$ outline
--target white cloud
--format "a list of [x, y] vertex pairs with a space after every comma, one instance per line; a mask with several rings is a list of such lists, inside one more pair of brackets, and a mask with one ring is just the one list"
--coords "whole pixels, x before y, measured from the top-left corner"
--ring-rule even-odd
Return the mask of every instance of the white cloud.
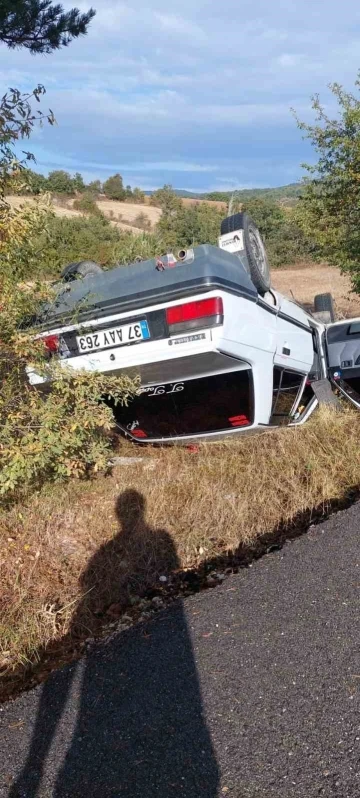
[[[153, 0], [150, 6], [143, 0], [131, 4], [117, 0], [93, 0], [98, 12], [87, 35], [49, 57], [31, 57], [26, 51], [10, 51], [0, 47], [0, 89], [12, 84], [28, 89], [42, 81], [49, 91], [43, 105], [53, 107], [58, 121], [57, 129], [45, 129], [34, 145], [42, 165], [62, 162], [70, 168], [99, 169], [104, 174], [117, 167], [136, 179], [178, 182], [182, 174], [189, 184], [209, 186], [215, 173], [222, 184], [280, 183], [300, 174], [299, 163], [308, 157], [308, 145], [302, 141], [288, 110], [293, 105], [302, 118], [310, 118], [309, 96], [318, 90], [328, 103], [327, 83], [336, 80], [352, 86], [358, 67], [360, 13], [354, 7], [353, 0], [328, 1], [325, 14], [323, 0], [278, 0], [275, 5], [265, 0], [241, 0], [225, 0], [219, 5], [210, 0], [171, 0]], [[89, 7], [91, 0], [74, 3], [83, 10]]]
[[205, 42], [207, 38], [206, 34], [203, 28], [186, 19], [181, 16], [174, 14], [163, 13], [155, 12], [154, 16], [163, 31], [168, 34], [175, 34], [178, 39], [179, 47], [183, 46], [187, 38], [194, 40], [197, 44]]

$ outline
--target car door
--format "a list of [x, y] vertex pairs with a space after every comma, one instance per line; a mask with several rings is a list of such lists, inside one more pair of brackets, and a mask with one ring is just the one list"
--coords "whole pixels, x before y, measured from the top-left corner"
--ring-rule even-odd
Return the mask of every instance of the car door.
[[345, 397], [349, 399], [356, 407], [360, 409], [360, 318], [354, 318], [328, 325], [325, 334], [327, 363], [329, 372], [329, 378]]
[[274, 359], [274, 364], [284, 368], [305, 373], [311, 373], [314, 357], [314, 350], [312, 330], [310, 326], [308, 318], [302, 309], [292, 302], [284, 297], [278, 296], [279, 300], [279, 304], [276, 327], [277, 331], [277, 338], [276, 351]]

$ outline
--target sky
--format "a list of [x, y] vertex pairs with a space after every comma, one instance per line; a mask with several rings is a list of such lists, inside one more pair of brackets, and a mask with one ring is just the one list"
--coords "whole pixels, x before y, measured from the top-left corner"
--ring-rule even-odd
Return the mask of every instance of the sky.
[[[36, 170], [44, 173], [57, 168], [81, 172], [87, 180], [106, 177], [120, 171], [126, 184], [150, 190], [169, 182], [173, 187], [197, 191], [231, 190], [238, 188], [277, 186], [298, 181], [303, 174], [301, 163], [315, 159], [309, 142], [303, 140], [289, 108], [294, 107], [302, 120], [312, 121], [311, 96], [318, 92], [330, 112], [337, 113], [328, 84], [336, 80], [352, 90], [360, 64], [360, 6], [353, 0], [256, 0], [223, 0], [217, 3], [205, 0], [133, 0], [132, 4], [115, 0], [93, 0], [97, 12], [87, 36], [72, 42], [68, 47], [48, 56], [32, 56], [24, 50], [10, 51], [2, 45], [0, 49], [0, 88], [2, 95], [10, 85], [27, 91], [42, 82], [48, 90], [41, 107], [53, 109], [58, 125], [36, 130], [28, 148], [37, 156]], [[62, 3], [67, 9], [74, 5], [85, 11], [91, 3]]]

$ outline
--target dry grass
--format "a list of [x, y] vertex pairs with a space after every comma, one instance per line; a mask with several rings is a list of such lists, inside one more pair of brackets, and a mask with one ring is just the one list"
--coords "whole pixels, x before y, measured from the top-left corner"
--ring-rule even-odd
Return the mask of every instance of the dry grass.
[[125, 202], [120, 202], [112, 200], [104, 200], [106, 199], [97, 201], [98, 206], [106, 217], [112, 210], [116, 218], [117, 214], [121, 214], [129, 224], [133, 223], [137, 216], [141, 213], [145, 214], [149, 221], [152, 229], [156, 225], [160, 218], [162, 213], [160, 209], [146, 204], [136, 204]]
[[98, 632], [108, 609], [114, 602], [122, 608], [129, 604], [130, 596], [140, 595], [169, 570], [194, 566], [240, 544], [251, 544], [260, 536], [277, 528], [310, 508], [329, 505], [329, 501], [344, 498], [359, 481], [360, 453], [359, 449], [360, 415], [348, 409], [340, 415], [324, 410], [303, 427], [266, 432], [234, 441], [202, 446], [197, 454], [183, 448], [140, 449], [124, 443], [126, 453], [144, 458], [134, 465], [115, 468], [113, 474], [91, 483], [74, 482], [46, 490], [30, 498], [27, 503], [2, 512], [0, 517], [1, 581], [0, 663], [5, 677], [40, 657], [48, 645], [58, 641], [66, 648]]
[[331, 292], [335, 299], [338, 318], [360, 315], [360, 297], [351, 292], [351, 285], [349, 277], [341, 273], [339, 269], [321, 264], [308, 264], [304, 263], [287, 269], [272, 270], [272, 280], [274, 287], [282, 293], [290, 297], [294, 296], [297, 301], [308, 304], [312, 303], [315, 295], [320, 293]]
[[204, 200], [200, 198], [196, 199], [197, 198], [181, 198], [184, 206], [191, 206], [200, 202], [206, 202], [206, 204], [224, 211], [225, 216], [227, 212], [228, 204], [225, 202], [213, 200]]
[[[122, 230], [139, 234], [139, 228], [132, 224], [133, 219], [143, 210], [150, 220], [151, 228], [155, 222], [151, 221], [154, 217], [153, 210], [157, 211], [156, 216], [161, 214], [160, 209], [153, 209], [145, 205], [132, 205], [125, 203], [100, 201], [96, 203], [105, 216], [107, 216], [112, 224]], [[53, 210], [57, 216], [75, 218], [83, 215], [82, 211], [76, 210], [72, 207], [74, 200], [70, 198], [63, 198], [60, 203], [56, 200], [53, 204]], [[8, 196], [7, 200], [13, 208], [17, 208], [24, 204], [34, 204], [35, 200], [31, 197], [15, 196]], [[126, 221], [121, 221], [113, 220], [111, 214], [111, 210], [115, 219], [122, 218], [123, 211], [127, 212], [130, 207], [132, 209], [127, 215]], [[137, 212], [134, 218], [134, 208]]]
[[[98, 200], [97, 204], [103, 214], [111, 220], [113, 224], [121, 229], [138, 233], [139, 229], [136, 223], [136, 219], [141, 213], [148, 219], [150, 231], [154, 229], [160, 218], [162, 213], [161, 209], [153, 206], [149, 204], [150, 198], [146, 198], [145, 204], [139, 204], [102, 199]], [[53, 204], [56, 215], [72, 217], [82, 215], [80, 211], [73, 209], [74, 198], [63, 196], [54, 199]], [[17, 208], [25, 202], [30, 204], [34, 202], [33, 197], [15, 196], [8, 196], [7, 200], [13, 208]], [[213, 201], [209, 201], [208, 204], [213, 205], [226, 211], [226, 203]], [[185, 206], [190, 205], [197, 204], [200, 200], [189, 199], [185, 198], [181, 200]]]

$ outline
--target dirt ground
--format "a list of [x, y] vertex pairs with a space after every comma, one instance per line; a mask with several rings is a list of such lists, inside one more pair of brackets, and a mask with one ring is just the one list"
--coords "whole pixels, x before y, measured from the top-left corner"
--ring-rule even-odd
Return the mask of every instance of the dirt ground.
[[[227, 211], [227, 204], [226, 202], [211, 200], [206, 200], [207, 204], [217, 207], [217, 208], [222, 210]], [[182, 198], [182, 203], [186, 206], [197, 204], [201, 201], [205, 201], [204, 200], [193, 198]]]
[[360, 297], [351, 292], [351, 286], [350, 279], [336, 268], [321, 264], [306, 264], [290, 268], [273, 270], [272, 279], [274, 288], [289, 297], [303, 303], [311, 304], [316, 294], [331, 292], [335, 300], [337, 318], [344, 318], [355, 316], [360, 316]]
[[101, 200], [96, 203], [105, 216], [111, 216], [111, 211], [113, 214], [112, 218], [116, 220], [119, 215], [122, 217], [121, 221], [126, 224], [127, 223], [131, 224], [139, 214], [145, 214], [149, 220], [152, 228], [157, 224], [161, 215], [161, 209], [145, 204], [135, 204], [124, 202], [120, 202], [112, 200]]

